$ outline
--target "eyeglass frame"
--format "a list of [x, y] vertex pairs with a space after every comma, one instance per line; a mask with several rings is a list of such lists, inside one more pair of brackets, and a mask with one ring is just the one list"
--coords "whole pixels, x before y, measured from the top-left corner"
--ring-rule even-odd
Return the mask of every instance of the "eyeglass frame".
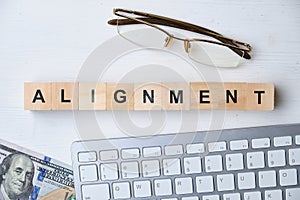
[[[235, 40], [224, 36], [216, 32], [206, 28], [196, 25], [182, 21], [166, 17], [148, 13], [126, 9], [118, 8], [114, 8], [112, 13], [119, 17], [123, 17], [126, 19], [113, 19], [108, 21], [108, 24], [113, 25], [121, 25], [140, 24], [144, 24], [151, 27], [155, 28], [165, 33], [169, 37], [166, 39], [165, 48], [175, 39], [179, 40], [184, 42], [184, 48], [187, 54], [189, 53], [190, 47], [190, 42], [196, 41], [210, 43], [227, 47], [229, 48], [238, 55], [243, 58], [247, 59], [251, 59], [251, 55], [249, 54], [252, 50], [251, 45], [246, 43]], [[162, 25], [189, 31], [194, 32], [214, 38], [218, 40], [218, 41], [211, 40], [198, 38], [182, 38], [175, 36], [164, 29], [156, 25]], [[144, 16], [142, 17], [133, 17], [119, 13], [121, 12], [132, 14], [139, 16]]]

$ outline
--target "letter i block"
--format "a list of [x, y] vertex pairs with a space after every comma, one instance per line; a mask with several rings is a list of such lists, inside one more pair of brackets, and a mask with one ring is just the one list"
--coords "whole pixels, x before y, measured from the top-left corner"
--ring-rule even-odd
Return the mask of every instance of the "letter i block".
[[189, 83], [183, 83], [185, 82], [179, 83], [174, 83], [170, 82], [172, 83], [162, 83], [162, 87], [163, 93], [162, 98], [163, 104], [162, 102], [163, 109], [168, 110], [189, 110], [190, 108], [190, 87]]
[[139, 84], [135, 84], [134, 93], [134, 110], [162, 110], [163, 107], [162, 102], [162, 94], [163, 96], [162, 88], [163, 88], [161, 83], [137, 83]]
[[106, 110], [106, 83], [79, 83], [79, 110]]
[[275, 87], [273, 83], [248, 83], [248, 93], [247, 110], [270, 110], [268, 111], [274, 110], [274, 99]]
[[52, 110], [78, 110], [78, 83], [72, 82], [55, 82], [57, 83], [52, 83]]
[[28, 82], [24, 83], [24, 110], [51, 110], [52, 104], [51, 92], [52, 88], [52, 83], [46, 83], [38, 82], [30, 83], [32, 82]]
[[134, 100], [134, 93], [133, 95], [134, 90], [134, 86], [133, 84], [121, 83], [107, 83], [106, 92], [106, 104], [107, 110], [133, 110]]

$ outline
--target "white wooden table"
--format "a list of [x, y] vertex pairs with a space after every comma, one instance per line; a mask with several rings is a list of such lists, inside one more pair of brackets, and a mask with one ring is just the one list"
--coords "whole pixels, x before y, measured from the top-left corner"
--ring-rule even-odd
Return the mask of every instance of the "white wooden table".
[[[90, 1], [76, 0], [52, 0], [44, 1], [0, 0], [0, 64], [1, 68], [0, 79], [0, 138], [70, 163], [70, 146], [73, 141], [88, 137], [94, 137], [97, 132], [102, 132], [97, 137], [123, 137], [128, 135], [151, 134], [213, 129], [218, 128], [232, 128], [300, 122], [300, 80], [300, 2], [296, 0], [284, 1], [260, 1], [256, 0], [248, 1], [186, 0], [188, 1], [172, 0], [135, 1], [129, 0], [116, 1], [94, 0]], [[215, 69], [205, 66], [198, 69], [203, 76], [201, 80], [214, 81], [221, 79], [222, 81], [261, 82], [274, 82], [276, 89], [276, 101], [275, 110], [270, 112], [246, 111], [220, 111], [182, 112], [176, 111], [162, 112], [114, 112], [108, 111], [94, 112], [82, 111], [78, 112], [66, 111], [42, 111], [35, 112], [23, 110], [23, 82], [28, 81], [77, 81], [83, 66], [95, 50], [103, 48], [103, 44], [117, 35], [116, 28], [110, 26], [105, 22], [114, 17], [111, 10], [115, 7], [120, 7], [149, 12], [167, 16], [197, 24], [211, 29], [230, 37], [250, 43], [253, 47], [253, 59], [244, 63], [241, 67], [234, 69]], [[157, 68], [160, 63], [165, 67], [182, 67], [182, 76], [187, 80], [194, 80], [201, 81], [189, 67], [184, 60], [171, 54], [158, 52], [149, 52], [151, 57], [143, 55], [134, 55], [140, 52], [131, 52], [114, 62], [115, 67], [109, 67], [105, 75], [105, 80], [112, 81], [119, 80], [135, 67], [139, 68], [135, 74], [154, 73], [146, 66], [152, 64], [154, 59]], [[156, 70], [158, 78], [167, 81], [172, 81], [172, 77], [167, 76], [163, 68], [159, 74]], [[133, 75], [128, 80], [143, 80]], [[131, 125], [125, 124], [129, 121]]]

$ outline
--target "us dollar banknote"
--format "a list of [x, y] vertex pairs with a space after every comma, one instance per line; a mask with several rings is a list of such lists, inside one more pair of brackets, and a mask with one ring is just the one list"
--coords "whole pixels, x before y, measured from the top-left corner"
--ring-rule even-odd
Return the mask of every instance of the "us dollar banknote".
[[73, 172], [71, 166], [46, 156], [21, 147], [0, 139], [0, 200], [76, 200], [75, 196], [73, 176]]

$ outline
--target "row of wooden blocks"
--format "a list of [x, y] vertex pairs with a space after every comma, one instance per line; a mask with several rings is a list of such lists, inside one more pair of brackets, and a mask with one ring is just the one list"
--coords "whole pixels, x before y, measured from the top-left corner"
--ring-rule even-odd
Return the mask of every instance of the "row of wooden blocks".
[[204, 82], [178, 83], [106, 83], [102, 82], [98, 83], [72, 82], [26, 82], [24, 85], [24, 109], [27, 110], [274, 110], [274, 84], [270, 83], [252, 83], [234, 82], [230, 83]]

